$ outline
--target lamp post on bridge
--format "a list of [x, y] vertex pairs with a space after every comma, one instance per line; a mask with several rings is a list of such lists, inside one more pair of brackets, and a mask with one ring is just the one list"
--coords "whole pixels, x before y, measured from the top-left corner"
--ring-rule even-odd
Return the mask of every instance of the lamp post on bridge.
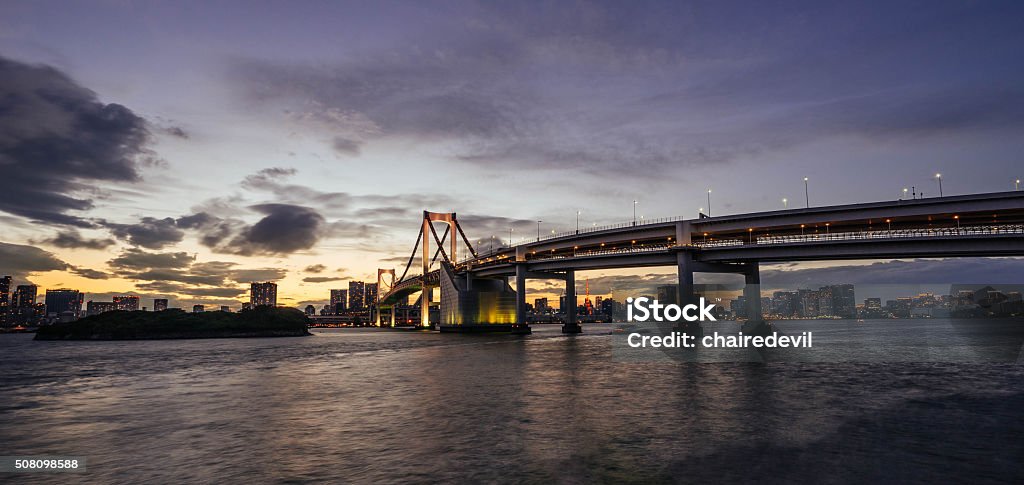
[[1020, 179], [1016, 179], [1015, 182], [1015, 191], [1019, 191], [1019, 186], [1021, 181]]
[[936, 173], [935, 178], [937, 179], [940, 196], [941, 197], [943, 196], [942, 185], [942, 177], [941, 173]]
[[636, 226], [636, 206], [638, 202], [638, 201], [634, 199], [633, 202], [633, 226]]
[[709, 188], [707, 191], [708, 212], [708, 216], [711, 216], [711, 200], [710, 198], [712, 190]]
[[540, 239], [540, 225], [542, 221], [538, 219], [537, 224], [537, 240], [539, 243]]
[[808, 184], [809, 178], [804, 176], [803, 180], [805, 185], [805, 199], [806, 207], [809, 208], [809, 193]]
[[511, 226], [509, 229], [509, 246], [511, 249], [513, 242], [512, 237], [513, 229]]
[[782, 201], [784, 205], [784, 209], [788, 209], [788, 200], [787, 198], [783, 198]]
[[579, 232], [579, 217], [581, 213], [582, 212], [578, 210], [576, 216], [576, 233], [578, 236]]

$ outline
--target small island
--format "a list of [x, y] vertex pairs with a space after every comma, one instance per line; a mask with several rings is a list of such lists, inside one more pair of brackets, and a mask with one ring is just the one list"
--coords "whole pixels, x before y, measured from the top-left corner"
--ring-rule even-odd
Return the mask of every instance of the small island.
[[224, 338], [287, 337], [311, 335], [308, 330], [308, 319], [301, 311], [289, 308], [280, 308], [267, 306], [243, 311], [238, 313], [220, 312], [187, 313], [180, 310], [169, 310], [157, 312], [135, 311], [112, 311], [83, 318], [78, 321], [39, 327], [34, 340], [124, 340]]

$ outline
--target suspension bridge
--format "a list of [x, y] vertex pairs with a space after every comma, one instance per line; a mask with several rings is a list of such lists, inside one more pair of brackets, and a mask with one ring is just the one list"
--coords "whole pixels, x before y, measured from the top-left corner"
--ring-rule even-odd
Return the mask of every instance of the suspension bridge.
[[[575, 271], [670, 266], [678, 268], [678, 303], [694, 302], [694, 273], [731, 273], [744, 275], [748, 315], [760, 315], [760, 262], [771, 262], [925, 258], [1024, 256], [1024, 192], [1007, 192], [793, 209], [711, 217], [644, 220], [557, 234], [480, 253], [473, 246], [454, 213], [423, 212], [418, 238], [401, 276], [392, 269], [378, 270], [377, 324], [381, 325], [381, 314], [390, 309], [391, 324], [395, 323], [394, 307], [419, 292], [420, 326], [445, 331], [506, 331], [530, 333], [526, 318], [526, 280], [531, 279], [563, 280], [567, 305], [563, 333], [581, 332], [576, 316]], [[418, 254], [421, 263], [417, 274], [409, 275]], [[459, 259], [459, 239], [469, 254]], [[439, 223], [446, 225], [441, 235], [434, 226]], [[436, 309], [437, 321], [431, 320], [431, 307]], [[439, 289], [439, 301], [433, 301], [434, 289]]]

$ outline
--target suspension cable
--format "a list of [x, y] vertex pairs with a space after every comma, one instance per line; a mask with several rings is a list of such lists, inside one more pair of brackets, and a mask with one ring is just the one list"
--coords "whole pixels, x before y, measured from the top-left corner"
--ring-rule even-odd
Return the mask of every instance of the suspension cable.
[[401, 277], [397, 281], [395, 284], [401, 283], [404, 279], [408, 272], [415, 257], [423, 235], [423, 231], [418, 231], [418, 236], [411, 255], [403, 272]]
[[467, 247], [473, 256], [475, 258], [479, 257], [478, 256], [475, 250], [463, 231], [461, 225], [455, 220], [455, 225], [459, 233], [462, 237]]
[[430, 265], [431, 266], [436, 262], [437, 258], [440, 253], [444, 243], [449, 235], [450, 227], [449, 225], [446, 225], [446, 228], [442, 236], [439, 244], [438, 249], [431, 260]]

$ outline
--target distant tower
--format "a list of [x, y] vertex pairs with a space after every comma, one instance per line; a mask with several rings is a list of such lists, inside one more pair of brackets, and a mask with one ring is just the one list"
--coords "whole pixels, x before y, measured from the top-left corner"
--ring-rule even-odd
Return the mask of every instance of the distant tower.
[[270, 282], [251, 282], [250, 301], [252, 307], [265, 306], [277, 306], [277, 287], [276, 283]]
[[584, 302], [585, 314], [589, 315], [593, 315], [593, 305], [590, 298], [589, 287], [589, 276], [585, 283], [585, 298]]

